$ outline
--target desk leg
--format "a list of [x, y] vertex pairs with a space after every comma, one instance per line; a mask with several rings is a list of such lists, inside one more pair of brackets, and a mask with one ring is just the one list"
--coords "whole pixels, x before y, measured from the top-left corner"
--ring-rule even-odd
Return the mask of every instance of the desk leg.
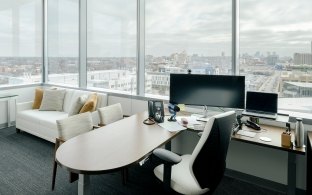
[[165, 145], [165, 149], [171, 151], [171, 141], [168, 141]]
[[83, 174], [79, 174], [78, 189], [78, 195], [89, 195], [91, 194], [90, 181], [90, 176], [88, 175]]
[[288, 177], [287, 194], [290, 195], [295, 195], [296, 191], [296, 154], [291, 152], [288, 152]]

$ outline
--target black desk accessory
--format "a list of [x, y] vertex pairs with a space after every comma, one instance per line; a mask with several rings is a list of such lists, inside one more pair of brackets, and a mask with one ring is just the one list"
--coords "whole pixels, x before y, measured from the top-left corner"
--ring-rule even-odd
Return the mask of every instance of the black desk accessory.
[[261, 127], [256, 123], [249, 120], [247, 120], [245, 124], [246, 126], [251, 128], [255, 130], [261, 130]]
[[148, 103], [148, 112], [149, 116], [148, 119], [153, 119], [155, 122], [160, 123], [164, 122], [164, 106], [163, 101], [155, 100], [149, 100]]

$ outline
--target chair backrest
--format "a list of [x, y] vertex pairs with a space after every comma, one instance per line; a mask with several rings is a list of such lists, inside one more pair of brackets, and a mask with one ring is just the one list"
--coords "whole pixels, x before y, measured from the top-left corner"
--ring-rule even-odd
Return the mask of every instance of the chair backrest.
[[202, 188], [209, 188], [211, 192], [216, 188], [223, 177], [226, 165], [226, 157], [232, 130], [236, 115], [234, 111], [230, 111], [215, 116], [208, 120], [203, 133], [191, 156], [190, 166], [191, 172], [201, 187]]
[[89, 112], [85, 112], [87, 113], [76, 114], [78, 115], [71, 116], [65, 119], [57, 120], [57, 125], [59, 138], [65, 141], [80, 134], [90, 131], [93, 129], [93, 125], [91, 113]]
[[112, 105], [100, 108], [98, 110], [100, 121], [100, 125], [107, 125], [116, 121], [123, 119], [123, 113], [122, 108], [120, 103], [117, 103]]

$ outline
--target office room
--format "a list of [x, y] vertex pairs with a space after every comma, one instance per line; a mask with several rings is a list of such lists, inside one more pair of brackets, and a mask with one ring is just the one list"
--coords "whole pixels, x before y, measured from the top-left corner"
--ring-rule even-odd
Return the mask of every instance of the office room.
[[312, 6], [312, 0], [264, 0], [260, 1], [252, 0], [0, 0], [0, 194], [213, 194], [312, 194], [311, 146], [312, 138]]

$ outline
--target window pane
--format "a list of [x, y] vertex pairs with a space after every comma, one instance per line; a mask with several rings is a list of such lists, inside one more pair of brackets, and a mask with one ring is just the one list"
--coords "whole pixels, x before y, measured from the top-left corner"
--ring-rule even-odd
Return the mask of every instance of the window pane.
[[156, 95], [169, 95], [169, 73], [187, 73], [187, 69], [191, 69], [193, 74], [218, 74], [222, 75], [231, 74], [231, 1], [227, 0], [169, 0], [146, 0], [146, 52], [145, 63], [146, 67], [145, 84], [145, 93]]
[[131, 93], [136, 91], [136, 32], [137, 26], [136, 21], [137, 15], [136, 11], [137, 1], [133, 0], [88, 0], [88, 10], [87, 15], [88, 21], [87, 52], [88, 50], [87, 67], [87, 84], [89, 88], [100, 88], [112, 90], [116, 90], [120, 92]]
[[78, 86], [79, 81], [78, 77], [79, 47], [79, 0], [49, 0], [48, 3], [48, 82], [51, 83], [72, 86]]
[[302, 0], [298, 1], [286, 0], [264, 0], [260, 1], [254, 0], [240, 0], [240, 75], [246, 75], [246, 89], [250, 90], [270, 92], [275, 92], [279, 94], [279, 109], [297, 110], [306, 111], [311, 110], [312, 106], [311, 98], [306, 97], [312, 97], [312, 48], [311, 44], [312, 36], [312, 21], [311, 23], [312, 14], [311, 10], [312, 4], [312, 0]]
[[27, 0], [23, 1], [15, 0], [0, 0], [0, 86], [9, 86], [22, 84], [39, 83], [41, 82], [42, 52], [42, 0]]

